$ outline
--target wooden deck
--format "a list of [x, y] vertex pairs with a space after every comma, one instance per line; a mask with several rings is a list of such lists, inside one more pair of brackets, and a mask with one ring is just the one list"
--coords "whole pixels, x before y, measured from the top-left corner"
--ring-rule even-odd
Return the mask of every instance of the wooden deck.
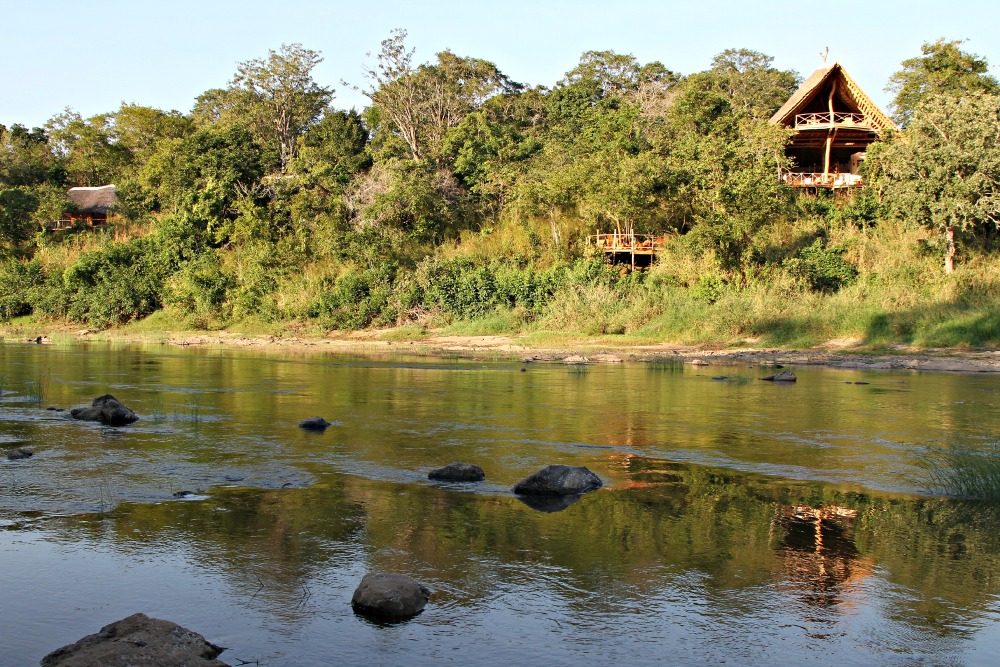
[[657, 252], [664, 249], [666, 241], [665, 236], [660, 236], [641, 234], [615, 233], [599, 233], [590, 236], [589, 240], [599, 250], [604, 253], [609, 262], [615, 264], [628, 264], [633, 268], [649, 266], [654, 259]]

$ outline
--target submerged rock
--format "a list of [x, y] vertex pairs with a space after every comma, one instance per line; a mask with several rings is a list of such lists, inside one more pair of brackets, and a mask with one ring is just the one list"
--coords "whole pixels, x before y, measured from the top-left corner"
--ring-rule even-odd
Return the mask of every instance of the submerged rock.
[[83, 408], [76, 408], [70, 411], [73, 419], [88, 421], [96, 421], [111, 426], [122, 426], [130, 424], [138, 420], [138, 416], [130, 409], [121, 404], [114, 396], [107, 394], [93, 399], [91, 407]]
[[580, 494], [600, 488], [603, 484], [599, 477], [587, 468], [581, 466], [549, 465], [519, 482], [513, 489], [514, 493], [520, 495], [541, 495], [556, 496]]
[[7, 451], [6, 455], [9, 460], [21, 460], [29, 458], [34, 455], [34, 451], [28, 448], [22, 447], [17, 447]]
[[428, 473], [428, 478], [432, 480], [455, 482], [473, 482], [485, 480], [485, 474], [483, 470], [480, 466], [474, 464], [459, 462], [453, 462], [443, 467], [432, 470]]
[[796, 382], [797, 379], [794, 373], [787, 371], [783, 371], [781, 372], [761, 379], [765, 381], [780, 382]]
[[298, 426], [306, 430], [315, 431], [323, 431], [327, 428], [332, 425], [332, 423], [319, 416], [305, 419], [299, 422]]
[[431, 593], [429, 589], [407, 575], [393, 573], [373, 572], [365, 575], [352, 596], [352, 606], [355, 612], [364, 615], [386, 620], [397, 620], [414, 616], [423, 610]]
[[201, 635], [168, 621], [151, 618], [141, 612], [103, 627], [99, 632], [85, 637], [76, 642], [53, 651], [41, 660], [41, 667], [230, 667], [216, 658], [224, 649], [209, 642]]

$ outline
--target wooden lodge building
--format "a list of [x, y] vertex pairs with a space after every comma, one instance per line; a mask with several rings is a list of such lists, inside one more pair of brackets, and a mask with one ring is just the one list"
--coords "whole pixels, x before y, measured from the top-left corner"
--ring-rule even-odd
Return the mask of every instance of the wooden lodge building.
[[773, 124], [781, 124], [796, 130], [786, 150], [786, 155], [793, 160], [794, 168], [781, 174], [782, 181], [791, 187], [836, 189], [861, 187], [862, 181], [858, 168], [866, 155], [866, 149], [884, 131], [898, 128], [861, 89], [838, 62], [816, 70], [769, 120]]
[[[780, 174], [781, 181], [791, 187], [816, 190], [820, 189], [843, 190], [861, 187], [863, 181], [858, 169], [866, 156], [867, 147], [888, 130], [898, 130], [897, 126], [866, 94], [840, 64], [835, 62], [814, 71], [770, 119], [771, 124], [780, 124], [795, 130], [785, 153], [792, 161], [793, 167]], [[601, 233], [590, 236], [592, 242], [611, 264], [629, 264], [633, 269], [646, 267], [654, 262], [665, 241], [663, 236], [635, 234], [630, 225], [610, 233]]]
[[115, 184], [95, 187], [72, 187], [67, 191], [67, 195], [74, 208], [63, 212], [60, 220], [50, 223], [49, 230], [69, 229], [81, 225], [93, 227], [102, 226], [114, 215], [113, 210], [117, 203], [116, 188]]

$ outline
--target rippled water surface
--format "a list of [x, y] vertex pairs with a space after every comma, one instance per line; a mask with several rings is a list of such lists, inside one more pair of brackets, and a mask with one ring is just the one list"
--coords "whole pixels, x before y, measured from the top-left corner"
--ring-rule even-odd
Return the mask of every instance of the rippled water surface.
[[[0, 460], [0, 665], [32, 665], [46, 653], [136, 611], [180, 623], [229, 648], [220, 658], [234, 665], [417, 664], [554, 665], [582, 661], [592, 664], [994, 664], [1000, 653], [1000, 511], [993, 505], [942, 499], [927, 484], [926, 447], [953, 445], [989, 452], [1000, 420], [1000, 376], [963, 374], [873, 373], [802, 367], [793, 386], [759, 381], [774, 370], [744, 366], [698, 368], [665, 362], [593, 366], [382, 357], [296, 356], [158, 347], [24, 345], [0, 344], [0, 451], [25, 446], [36, 451], [27, 461]], [[435, 591], [425, 612], [402, 624], [380, 627], [354, 615], [348, 601], [362, 574], [375, 568], [410, 573]], [[516, 481], [549, 462], [587, 465], [607, 484], [559, 512], [538, 512], [509, 493]], [[118, 430], [72, 420], [65, 411], [109, 391], [142, 416], [138, 423]], [[458, 459], [481, 464], [489, 477], [482, 485], [429, 483], [427, 470]], [[335, 423], [323, 434], [301, 431], [297, 421], [318, 414]]]

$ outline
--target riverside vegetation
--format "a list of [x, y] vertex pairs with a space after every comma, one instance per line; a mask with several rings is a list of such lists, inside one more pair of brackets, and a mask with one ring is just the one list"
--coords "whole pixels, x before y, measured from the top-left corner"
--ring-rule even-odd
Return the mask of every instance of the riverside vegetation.
[[[894, 116], [905, 129], [870, 148], [863, 190], [844, 195], [796, 193], [777, 182], [789, 131], [766, 121], [801, 81], [798, 73], [774, 69], [770, 56], [744, 49], [725, 50], [704, 71], [682, 76], [663, 65], [608, 51], [589, 51], [555, 86], [530, 88], [510, 80], [491, 62], [446, 51], [419, 65], [400, 30], [385, 40], [358, 87], [372, 102], [361, 112], [333, 107], [334, 91], [311, 77], [321, 55], [296, 43], [239, 65], [226, 87], [203, 92], [186, 115], [131, 104], [87, 119], [68, 109], [41, 128], [0, 127], [0, 317], [38, 322], [77, 322], [99, 328], [128, 325], [148, 328], [323, 331], [396, 327], [395, 337], [420, 338], [430, 327], [461, 334], [620, 335], [626, 340], [803, 347], [838, 338], [873, 347], [902, 343], [930, 348], [1000, 345], [1000, 262], [996, 254], [1000, 216], [1000, 88], [984, 59], [946, 40], [929, 43], [890, 80]], [[667, 237], [667, 248], [649, 271], [622, 272], [588, 250], [586, 235], [620, 225]], [[115, 222], [100, 230], [51, 233], [43, 226], [68, 208], [65, 186], [117, 184], [119, 205]], [[940, 268], [954, 254], [954, 271]]]

